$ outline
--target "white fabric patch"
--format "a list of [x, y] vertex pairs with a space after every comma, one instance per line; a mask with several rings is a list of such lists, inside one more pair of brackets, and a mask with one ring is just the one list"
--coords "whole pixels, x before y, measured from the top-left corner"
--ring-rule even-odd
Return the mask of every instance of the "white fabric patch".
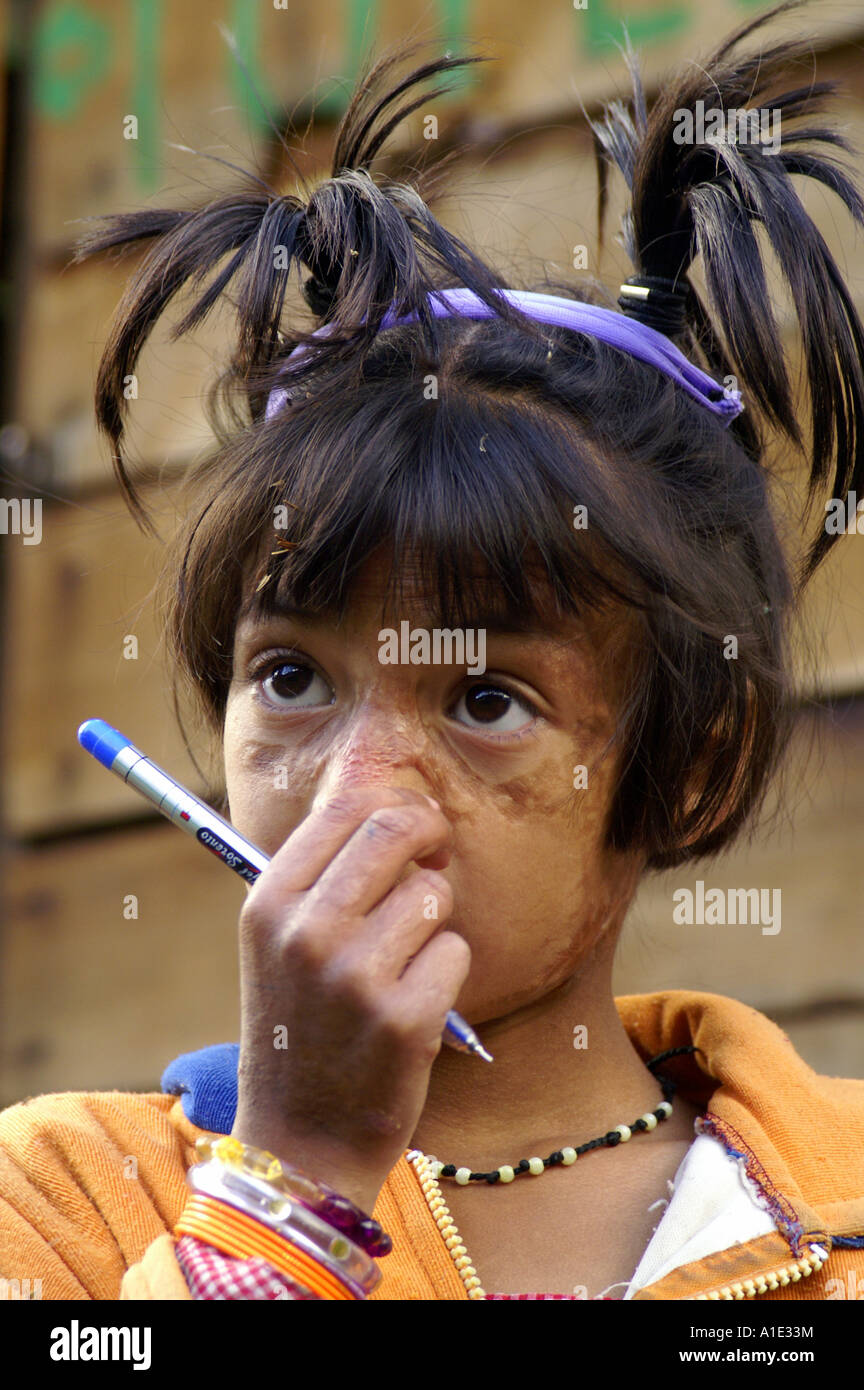
[[659, 1280], [676, 1268], [777, 1230], [773, 1216], [765, 1209], [759, 1188], [745, 1175], [744, 1160], [729, 1155], [720, 1142], [709, 1134], [699, 1134], [690, 1146], [676, 1173], [669, 1202], [624, 1295], [625, 1300], [631, 1299], [635, 1292]]

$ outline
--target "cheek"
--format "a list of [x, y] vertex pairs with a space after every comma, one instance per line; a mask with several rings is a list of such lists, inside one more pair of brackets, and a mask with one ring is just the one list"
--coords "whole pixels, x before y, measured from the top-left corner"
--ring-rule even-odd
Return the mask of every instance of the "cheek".
[[534, 846], [558, 847], [562, 859], [571, 860], [581, 857], [602, 845], [611, 802], [614, 795], [618, 760], [614, 746], [609, 746], [611, 726], [607, 718], [582, 726], [578, 734], [563, 730], [550, 730], [538, 743], [534, 755], [527, 753], [519, 771], [487, 787], [489, 800], [502, 820], [513, 826], [515, 834], [521, 838], [523, 850], [532, 850]]
[[250, 695], [241, 694], [229, 699], [226, 709], [223, 745], [225, 780], [232, 824], [272, 856], [295, 824], [302, 820], [314, 783], [314, 772], [307, 759], [293, 750], [289, 760], [284, 743], [251, 736], [249, 730], [256, 727], [249, 708]]
[[[604, 849], [609, 812], [616, 785], [616, 751], [607, 748], [608, 725], [591, 736], [559, 733], [519, 774], [484, 788], [483, 797], [463, 817], [460, 855], [453, 859], [454, 917], [469, 933], [480, 964], [493, 975], [501, 962], [502, 928], [506, 926], [506, 941], [518, 953], [529, 952], [531, 972], [557, 971], [562, 962], [585, 953], [602, 935], [611, 914], [631, 897], [638, 873], [629, 859]], [[587, 766], [587, 784], [574, 786], [574, 767]]]

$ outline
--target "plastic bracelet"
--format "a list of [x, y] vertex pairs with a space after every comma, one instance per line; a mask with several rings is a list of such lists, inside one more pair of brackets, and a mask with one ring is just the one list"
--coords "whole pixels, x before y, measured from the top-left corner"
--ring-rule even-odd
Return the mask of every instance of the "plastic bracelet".
[[313, 1180], [309, 1175], [285, 1162], [268, 1151], [258, 1149], [228, 1135], [214, 1140], [202, 1135], [196, 1142], [195, 1148], [203, 1161], [218, 1163], [227, 1168], [248, 1174], [266, 1182], [274, 1189], [299, 1201], [331, 1226], [343, 1232], [371, 1257], [380, 1258], [392, 1249], [392, 1240], [382, 1229], [379, 1223], [325, 1183]]
[[185, 1208], [174, 1228], [175, 1236], [191, 1235], [230, 1255], [246, 1258], [259, 1255], [276, 1269], [326, 1300], [356, 1301], [356, 1295], [319, 1263], [254, 1219], [211, 1197], [196, 1193], [190, 1195]]
[[374, 1261], [341, 1232], [336, 1230], [298, 1201], [274, 1190], [264, 1179], [256, 1178], [244, 1171], [230, 1170], [211, 1162], [189, 1168], [186, 1178], [192, 1190], [228, 1203], [265, 1225], [321, 1263], [362, 1297], [376, 1287], [382, 1277]]

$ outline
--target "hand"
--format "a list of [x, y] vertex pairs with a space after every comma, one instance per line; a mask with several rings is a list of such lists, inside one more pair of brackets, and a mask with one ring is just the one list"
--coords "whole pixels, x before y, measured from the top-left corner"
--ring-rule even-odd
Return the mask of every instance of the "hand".
[[386, 1176], [409, 1143], [425, 1103], [431, 1067], [439, 1051], [446, 1018], [470, 969], [470, 949], [462, 937], [441, 927], [453, 910], [452, 891], [441, 870], [449, 861], [449, 824], [427, 796], [401, 788], [381, 786], [347, 789], [313, 812], [294, 830], [256, 880], [240, 914], [241, 1002], [242, 1016], [238, 1107], [232, 1136], [269, 1151], [332, 1186], [370, 1213]]

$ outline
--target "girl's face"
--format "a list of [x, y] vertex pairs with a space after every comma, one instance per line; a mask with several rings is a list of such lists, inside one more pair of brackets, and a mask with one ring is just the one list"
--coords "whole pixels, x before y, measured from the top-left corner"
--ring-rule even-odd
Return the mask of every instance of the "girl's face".
[[[606, 617], [591, 630], [552, 618], [542, 630], [506, 632], [486, 627], [485, 673], [469, 675], [470, 646], [463, 665], [382, 664], [380, 607], [387, 571], [373, 558], [361, 573], [343, 624], [291, 616], [238, 623], [224, 734], [225, 774], [231, 821], [271, 857], [312, 809], [347, 786], [380, 784], [409, 788], [435, 797], [452, 828], [450, 863], [443, 871], [453, 888], [454, 914], [443, 926], [462, 934], [472, 949], [472, 967], [455, 1006], [475, 1025], [537, 1000], [571, 976], [612, 923], [617, 926], [638, 882], [645, 855], [613, 853], [603, 848], [603, 834], [615, 787], [617, 748], [603, 749], [613, 731], [627, 671], [627, 622]], [[384, 626], [433, 629], [418, 608], [393, 615]]]

